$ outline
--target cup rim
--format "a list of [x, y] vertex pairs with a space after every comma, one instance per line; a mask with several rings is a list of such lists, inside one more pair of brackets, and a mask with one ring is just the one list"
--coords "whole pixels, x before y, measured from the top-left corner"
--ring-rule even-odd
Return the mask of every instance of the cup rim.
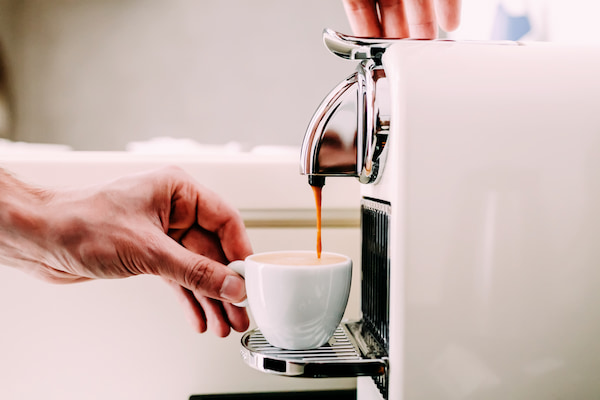
[[294, 265], [279, 264], [273, 263], [258, 262], [253, 260], [253, 257], [268, 254], [295, 253], [309, 254], [310, 253], [316, 254], [316, 250], [276, 250], [272, 251], [266, 251], [252, 254], [246, 257], [245, 261], [251, 261], [257, 264], [270, 265], [275, 265], [283, 267], [308, 267], [306, 266], [315, 267], [329, 267], [343, 265], [353, 260], [347, 255], [339, 253], [327, 251], [323, 251], [321, 254], [337, 256], [344, 258], [343, 261], [327, 264], [317, 265], [308, 265], [304, 264]]

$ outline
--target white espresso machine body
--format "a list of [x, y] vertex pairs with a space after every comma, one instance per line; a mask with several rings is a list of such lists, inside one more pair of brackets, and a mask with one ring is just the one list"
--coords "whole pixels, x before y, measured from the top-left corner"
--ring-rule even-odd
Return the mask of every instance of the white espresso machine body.
[[304, 353], [283, 352], [269, 345], [258, 330], [249, 332], [242, 338], [242, 355], [248, 364], [267, 373], [307, 377], [358, 376], [358, 400], [501, 400], [592, 399], [600, 394], [600, 351], [595, 344], [600, 336], [600, 246], [595, 245], [600, 231], [600, 48], [552, 44], [494, 43], [353, 38], [326, 29], [323, 42], [331, 52], [343, 58], [359, 61], [356, 71], [339, 84], [319, 105], [305, 133], [299, 167], [312, 186], [320, 186], [330, 177], [355, 177], [361, 186], [361, 319], [343, 323], [327, 345]]
[[[600, 351], [596, 343], [600, 337], [600, 247], [596, 243], [600, 235], [600, 48], [546, 44], [492, 43], [467, 43], [443, 41], [401, 41], [387, 48], [382, 60], [390, 88], [391, 118], [386, 160], [375, 183], [361, 185], [365, 199], [381, 201], [389, 206], [389, 357], [387, 398], [396, 400], [509, 399], [592, 399], [600, 394]], [[384, 398], [370, 377], [358, 377], [358, 399], [377, 400]]]

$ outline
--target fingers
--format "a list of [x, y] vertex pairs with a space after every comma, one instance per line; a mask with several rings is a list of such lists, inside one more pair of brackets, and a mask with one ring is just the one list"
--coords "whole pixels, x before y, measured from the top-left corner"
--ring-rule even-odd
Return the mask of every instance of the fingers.
[[436, 0], [435, 5], [435, 10], [438, 20], [438, 22], [441, 28], [448, 32], [455, 30], [459, 26], [460, 20], [460, 14], [461, 0]]
[[224, 264], [228, 263], [229, 261], [225, 255], [218, 237], [214, 233], [207, 231], [199, 226], [195, 225], [180, 236], [178, 240], [183, 246], [193, 252], [204, 256]]
[[198, 225], [211, 232], [213, 232], [218, 236], [221, 247], [228, 261], [243, 259], [252, 253], [252, 247], [242, 219], [238, 211], [224, 202], [222, 199], [215, 197], [213, 192], [202, 191], [198, 199], [197, 211], [198, 209], [197, 221]]
[[174, 291], [178, 300], [183, 308], [188, 321], [195, 331], [202, 333], [206, 332], [208, 328], [216, 335], [220, 337], [226, 337], [230, 332], [231, 328], [239, 332], [245, 331], [249, 326], [249, 320], [247, 312], [244, 308], [239, 308], [229, 303], [221, 303], [203, 296], [196, 296], [190, 291], [171, 280], [165, 279], [165, 281]]
[[432, 0], [422, 0], [418, 1], [405, 1], [406, 19], [410, 35], [411, 38], [426, 39], [432, 39], [437, 37], [437, 28], [436, 17], [433, 5]]
[[343, 3], [350, 26], [355, 35], [367, 37], [381, 37], [382, 33], [375, 0], [344, 0]]
[[212, 332], [219, 337], [225, 337], [229, 335], [230, 331], [230, 325], [227, 316], [222, 307], [220, 302], [217, 301], [204, 296], [197, 296], [196, 298], [200, 306], [204, 311], [207, 319], [207, 323]]
[[[180, 242], [185, 248], [195, 253], [203, 256], [211, 260], [217, 261], [221, 263], [226, 263], [228, 260], [221, 247], [220, 242], [216, 235], [197, 226], [195, 226], [189, 230], [181, 237]], [[239, 276], [228, 268], [226, 268], [228, 272], [239, 278]], [[217, 262], [218, 268], [222, 267]]]
[[167, 264], [171, 266], [170, 270], [165, 273], [171, 273], [173, 279], [183, 286], [192, 291], [197, 295], [199, 294], [219, 300], [230, 302], [240, 302], [246, 297], [244, 280], [236, 273], [222, 264], [209, 258], [193, 253], [172, 241], [169, 252]]
[[178, 283], [168, 279], [164, 279], [167, 284], [173, 289], [179, 302], [183, 307], [186, 318], [195, 331], [199, 333], [204, 333], [207, 329], [206, 317], [203, 310], [199, 305], [195, 297], [192, 292], [179, 285]]
[[437, 23], [443, 30], [450, 31], [456, 29], [460, 21], [460, 0], [435, 0], [435, 8], [432, 0], [344, 0], [343, 4], [351, 27], [355, 35], [361, 36], [398, 38], [409, 38], [432, 39], [437, 37]]
[[250, 325], [250, 321], [247, 312], [245, 308], [235, 306], [234, 304], [228, 303], [222, 303], [223, 308], [227, 314], [227, 317], [231, 326], [235, 331], [242, 332], [246, 331]]
[[160, 276], [174, 281], [198, 295], [204, 295], [218, 300], [236, 303], [241, 301], [246, 297], [244, 281], [241, 276], [226, 266], [205, 256], [197, 254], [187, 249], [165, 234], [159, 234], [146, 240], [149, 244], [143, 257], [144, 272]]
[[[174, 181], [174, 187], [171, 197], [171, 225], [177, 228], [181, 228], [179, 221], [189, 220], [190, 216], [189, 200], [194, 198], [194, 211], [191, 215], [194, 219], [194, 223], [181, 240], [182, 244], [194, 254], [191, 264], [182, 273], [178, 274], [178, 282], [195, 293], [223, 301], [238, 302], [245, 298], [245, 292], [244, 281], [239, 275], [222, 264], [234, 260], [243, 259], [252, 253], [252, 248], [242, 219], [238, 211], [226, 202], [214, 192], [198, 183], [182, 171], [176, 169], [175, 174], [179, 173]], [[184, 215], [178, 210], [184, 210]]]
[[240, 308], [230, 303], [224, 303], [202, 296], [197, 297], [198, 303], [204, 310], [210, 330], [219, 337], [225, 337], [229, 335], [231, 328], [239, 332], [245, 331], [249, 325], [249, 319], [245, 308]]
[[219, 336], [227, 336], [232, 328], [237, 330], [247, 328], [249, 323], [246, 311], [229, 304], [224, 305], [220, 302], [230, 303], [242, 301], [246, 297], [244, 280], [236, 273], [224, 265], [230, 260], [242, 259], [253, 252], [242, 219], [237, 210], [228, 204], [214, 192], [202, 186], [181, 169], [176, 167], [163, 169], [153, 176], [149, 176], [156, 189], [153, 198], [153, 208], [157, 209], [161, 227], [164, 232], [146, 241], [150, 248], [146, 254], [149, 258], [149, 271], [175, 283], [180, 288], [175, 288], [193, 326], [200, 332], [206, 331], [207, 326]]
[[[192, 304], [184, 305], [184, 307], [194, 307], [198, 309], [193, 315], [198, 319], [200, 315], [205, 318], [203, 320], [191, 319], [190, 321], [193, 327], [197, 329], [198, 326], [207, 326], [216, 335], [220, 337], [226, 337], [230, 332], [231, 328], [240, 332], [245, 331], [249, 325], [249, 319], [245, 308], [239, 308], [230, 303], [222, 303], [198, 294], [194, 296], [190, 291], [184, 289], [188, 294], [187, 300]], [[228, 262], [221, 247], [217, 236], [211, 232], [209, 232], [196, 225], [184, 233], [176, 232], [174, 235], [184, 247], [194, 252], [223, 263]]]
[[214, 232], [217, 236], [227, 260], [242, 259], [252, 253], [252, 248], [242, 219], [238, 211], [214, 192], [193, 180], [190, 176], [179, 170], [168, 170], [169, 177], [173, 179], [173, 191], [170, 195], [170, 213], [168, 226], [164, 228], [170, 231], [186, 230], [195, 224], [210, 232]]
[[203, 262], [195, 264], [177, 280], [187, 291], [185, 298], [181, 299], [188, 303], [183, 305], [194, 312], [187, 312], [188, 319], [199, 332], [204, 332], [207, 325], [218, 337], [226, 337], [232, 328], [237, 331], [245, 331], [250, 323], [245, 308], [238, 308], [229, 302], [239, 302], [245, 298], [245, 284], [243, 279], [236, 273], [223, 265], [205, 257], [198, 256]]
[[402, 0], [379, 0], [379, 8], [381, 17], [381, 23], [384, 37], [391, 38], [405, 38], [410, 36]]

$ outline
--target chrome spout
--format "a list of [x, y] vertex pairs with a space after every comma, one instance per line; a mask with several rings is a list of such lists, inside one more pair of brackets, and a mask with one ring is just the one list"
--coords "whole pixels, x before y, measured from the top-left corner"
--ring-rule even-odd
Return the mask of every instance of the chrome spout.
[[354, 73], [334, 88], [317, 109], [308, 126], [301, 149], [301, 173], [309, 176], [358, 176], [356, 160], [357, 155], [356, 144], [357, 129], [356, 96], [357, 74]]
[[390, 124], [389, 101], [389, 92], [381, 58], [387, 47], [394, 42], [390, 40], [357, 38], [339, 34], [330, 30], [324, 30], [324, 43], [331, 52], [345, 59], [360, 60], [357, 70], [334, 88], [322, 102], [313, 116], [306, 131], [301, 149], [300, 172], [309, 176], [309, 182], [315, 182], [315, 176], [346, 176], [357, 177], [361, 183], [372, 183], [376, 181], [385, 158], [385, 148]]
[[376, 181], [385, 158], [385, 148], [390, 124], [389, 105], [389, 92], [381, 58], [387, 48], [394, 40], [357, 38], [340, 34], [330, 30], [325, 30], [323, 36], [324, 43], [331, 52], [345, 59], [360, 60], [357, 70], [334, 88], [321, 103], [310, 121], [301, 147], [300, 172], [309, 176], [309, 183], [317, 181], [316, 177], [324, 177], [317, 179], [320, 184], [326, 176], [346, 176], [357, 177], [361, 183], [372, 183]]

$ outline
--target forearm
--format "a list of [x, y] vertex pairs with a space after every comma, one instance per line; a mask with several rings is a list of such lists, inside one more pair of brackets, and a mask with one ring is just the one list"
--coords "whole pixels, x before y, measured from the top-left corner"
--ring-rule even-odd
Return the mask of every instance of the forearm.
[[39, 241], [44, 225], [40, 216], [42, 211], [44, 199], [48, 193], [24, 183], [14, 177], [6, 171], [0, 168], [0, 262], [7, 265], [16, 266], [22, 266], [26, 263], [30, 263], [38, 251]]
[[228, 303], [241, 301], [245, 296], [244, 282], [235, 272], [224, 265], [227, 261], [245, 258], [252, 250], [239, 213], [216, 195], [196, 182], [180, 168], [168, 168], [122, 178], [105, 184], [77, 188], [41, 190], [18, 180], [0, 168], [0, 264], [12, 266], [52, 283], [71, 283], [100, 278], [122, 278], [143, 274], [160, 275], [176, 288], [190, 314], [197, 331], [204, 332], [209, 321], [218, 336], [226, 336], [232, 328], [239, 331], [247, 329], [249, 322], [246, 312]]

